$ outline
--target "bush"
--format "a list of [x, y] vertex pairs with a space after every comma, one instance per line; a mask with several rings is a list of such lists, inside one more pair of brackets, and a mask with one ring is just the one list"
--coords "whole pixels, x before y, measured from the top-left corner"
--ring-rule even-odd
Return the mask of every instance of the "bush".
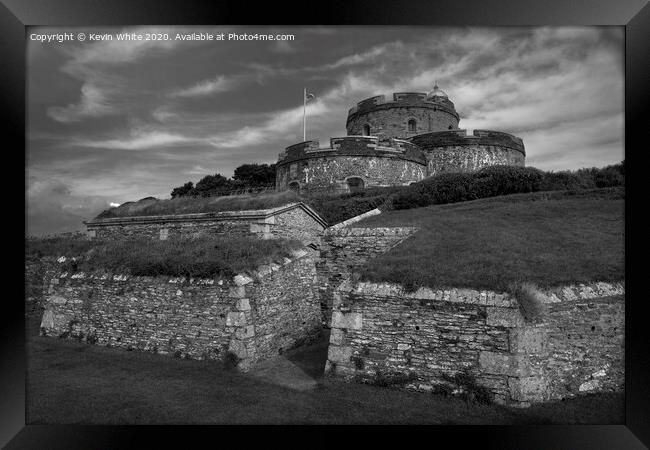
[[594, 183], [589, 179], [586, 179], [573, 172], [568, 171], [554, 172], [546, 172], [543, 177], [540, 190], [544, 191], [563, 190], [586, 189], [595, 187]]
[[484, 198], [493, 196], [532, 192], [540, 190], [543, 177], [543, 172], [533, 167], [523, 167], [498, 165], [484, 168], [475, 173], [473, 178], [476, 182], [474, 189], [475, 198]]

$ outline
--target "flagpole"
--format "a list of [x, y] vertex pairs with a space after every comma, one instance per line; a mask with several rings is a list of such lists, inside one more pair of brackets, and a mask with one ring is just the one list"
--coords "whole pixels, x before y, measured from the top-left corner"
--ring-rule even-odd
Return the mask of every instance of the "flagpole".
[[303, 142], [306, 141], [306, 88], [304, 88], [303, 95]]

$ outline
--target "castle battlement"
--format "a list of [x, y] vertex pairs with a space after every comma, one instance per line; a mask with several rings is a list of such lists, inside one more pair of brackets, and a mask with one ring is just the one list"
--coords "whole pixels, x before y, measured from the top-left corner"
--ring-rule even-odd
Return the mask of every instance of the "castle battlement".
[[362, 100], [349, 110], [348, 115], [348, 119], [356, 114], [370, 111], [379, 107], [385, 108], [414, 105], [421, 106], [428, 108], [441, 108], [445, 110], [450, 110], [457, 116], [455, 111], [453, 102], [444, 97], [436, 96], [432, 97], [428, 94], [423, 92], [400, 92], [392, 94], [392, 100], [387, 100], [385, 95], [381, 95], [375, 96]]
[[346, 123], [347, 136], [330, 138], [322, 147], [317, 139], [289, 145], [279, 156], [276, 166], [276, 186], [277, 190], [292, 189], [304, 190], [317, 189], [332, 189], [342, 192], [349, 192], [371, 186], [403, 186], [440, 173], [477, 171], [486, 166], [501, 165], [525, 166], [525, 152], [523, 140], [511, 134], [498, 131], [458, 129], [460, 118], [447, 94], [436, 85], [431, 92], [396, 92], [391, 95], [378, 95], [361, 100], [349, 112]]
[[279, 154], [278, 164], [282, 164], [306, 158], [320, 155], [341, 156], [380, 156], [388, 154], [402, 157], [423, 164], [426, 162], [423, 155], [418, 146], [406, 140], [396, 139], [390, 138], [386, 139], [375, 136], [346, 136], [330, 138], [330, 147], [319, 147], [319, 140], [312, 140], [299, 143], [287, 147], [284, 152]]
[[503, 132], [490, 130], [474, 130], [472, 134], [467, 134], [467, 130], [455, 130], [434, 132], [426, 133], [414, 136], [408, 140], [425, 150], [428, 150], [439, 147], [460, 146], [468, 145], [475, 146], [492, 146], [512, 149], [521, 152], [525, 157], [525, 147], [522, 139], [511, 134]]

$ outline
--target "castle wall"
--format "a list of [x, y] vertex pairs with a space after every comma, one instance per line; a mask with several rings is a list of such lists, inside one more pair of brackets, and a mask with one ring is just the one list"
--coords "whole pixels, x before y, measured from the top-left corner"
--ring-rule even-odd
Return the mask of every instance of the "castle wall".
[[313, 288], [315, 274], [315, 254], [310, 251], [301, 251], [292, 260], [287, 258], [281, 263], [261, 267], [250, 275], [238, 275], [231, 280], [197, 279], [78, 273], [60, 273], [50, 278], [41, 328], [41, 333], [46, 336], [76, 339], [85, 342], [193, 359], [213, 359], [222, 360], [231, 354], [239, 358], [239, 367], [245, 370], [256, 362], [276, 355], [284, 350], [316, 338], [320, 334], [321, 318], [317, 294]]
[[365, 187], [405, 185], [424, 179], [426, 175], [426, 165], [416, 162], [389, 156], [368, 156], [328, 155], [323, 152], [305, 159], [278, 166], [276, 173], [276, 189], [281, 190], [287, 190], [291, 182], [298, 182], [301, 188], [310, 189], [321, 189], [330, 188], [346, 193], [349, 189], [346, 180], [350, 177], [358, 177], [362, 179]]
[[465, 289], [430, 290], [425, 288], [410, 294], [397, 285], [366, 283], [343, 283], [335, 293], [332, 313], [330, 345], [326, 370], [329, 374], [355, 380], [371, 380], [392, 375], [402, 377], [406, 388], [427, 392], [442, 391], [455, 374], [466, 372], [475, 378], [477, 384], [488, 389], [496, 402], [517, 406], [574, 396], [584, 392], [619, 391], [623, 389], [624, 291], [622, 285], [598, 283], [588, 286], [571, 286], [549, 292], [550, 313], [539, 323], [527, 323], [519, 311], [517, 301], [506, 294]]
[[[382, 138], [394, 138], [405, 139], [415, 135], [430, 132], [448, 130], [449, 128], [458, 129], [459, 120], [457, 115], [446, 109], [401, 105], [389, 107], [376, 107], [368, 111], [357, 113], [350, 117], [346, 125], [348, 135], [363, 135], [366, 124], [370, 126], [370, 135]], [[416, 131], [409, 131], [408, 123], [412, 119], [416, 120]]]
[[323, 317], [323, 323], [326, 327], [330, 327], [333, 297], [335, 290], [344, 282], [350, 280], [353, 271], [364, 264], [370, 259], [383, 254], [416, 232], [418, 228], [410, 227], [393, 227], [391, 228], [328, 228], [322, 237], [320, 255], [317, 265], [319, 295]]
[[473, 135], [467, 135], [465, 129], [456, 131], [429, 133], [413, 137], [410, 141], [421, 147], [428, 161], [428, 176], [449, 172], [473, 172], [485, 167], [495, 165], [502, 165], [525, 166], [525, 152], [522, 140], [506, 133], [482, 130], [475, 130]]
[[525, 157], [518, 151], [506, 148], [494, 146], [470, 145], [441, 147], [425, 151], [428, 161], [428, 176], [434, 176], [442, 173], [455, 172], [474, 172], [479, 170], [484, 167], [498, 165], [525, 166]]
[[287, 206], [271, 210], [213, 213], [160, 216], [111, 218], [94, 220], [87, 223], [88, 233], [95, 238], [112, 240], [134, 237], [143, 237], [153, 239], [168, 239], [172, 237], [188, 237], [200, 235], [257, 236], [264, 239], [284, 238], [301, 240], [304, 244], [317, 243], [325, 226], [322, 220], [317, 220], [302, 207]]

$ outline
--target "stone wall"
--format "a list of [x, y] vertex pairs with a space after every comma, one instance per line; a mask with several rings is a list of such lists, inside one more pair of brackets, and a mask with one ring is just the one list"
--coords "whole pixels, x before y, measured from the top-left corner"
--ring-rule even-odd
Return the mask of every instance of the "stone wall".
[[397, 155], [356, 156], [331, 154], [326, 152], [320, 152], [306, 159], [299, 160], [285, 164], [279, 164], [276, 170], [276, 190], [286, 190], [290, 188], [290, 183], [297, 182], [301, 189], [322, 189], [329, 188], [344, 192], [348, 191], [347, 179], [351, 177], [357, 177], [362, 179], [365, 187], [405, 185], [422, 180], [426, 177], [426, 167], [425, 162], [416, 162], [404, 159]]
[[292, 204], [267, 210], [227, 212], [155, 216], [126, 217], [99, 219], [86, 222], [90, 237], [105, 239], [122, 239], [136, 236], [163, 240], [177, 236], [217, 235], [240, 236], [254, 235], [264, 239], [280, 238], [297, 239], [305, 244], [318, 243], [320, 234], [326, 225], [314, 210], [303, 204]]
[[[385, 138], [406, 138], [423, 133], [453, 129], [458, 129], [459, 117], [455, 110], [453, 102], [442, 98], [427, 99], [426, 93], [394, 93], [392, 101], [386, 102], [384, 96], [377, 96], [359, 102], [356, 107], [351, 109], [347, 118], [346, 127], [348, 135], [364, 135], [364, 125], [370, 125], [370, 135]], [[409, 130], [408, 124], [409, 120], [416, 120], [416, 131]]]
[[358, 380], [371, 380], [382, 374], [402, 375], [406, 388], [424, 391], [444, 390], [453, 376], [459, 373], [469, 374], [477, 385], [488, 390], [494, 401], [513, 406], [527, 406], [533, 403], [574, 396], [584, 392], [623, 389], [624, 287], [619, 284], [596, 283], [590, 286], [572, 286], [547, 292], [543, 298], [549, 309], [547, 316], [539, 322], [527, 322], [520, 312], [518, 302], [507, 294], [463, 289], [436, 290], [422, 289], [410, 294], [397, 285], [344, 282], [333, 294], [330, 346], [326, 371], [330, 374]]
[[504, 165], [525, 166], [525, 150], [521, 139], [506, 133], [483, 130], [474, 130], [473, 135], [467, 135], [465, 130], [430, 133], [412, 137], [411, 141], [421, 147], [427, 158], [428, 162], [427, 177], [448, 172], [473, 172], [485, 167], [495, 165]]
[[318, 287], [324, 326], [330, 327], [333, 296], [334, 291], [345, 281], [350, 280], [354, 270], [364, 264], [370, 259], [386, 252], [406, 239], [416, 232], [418, 228], [410, 227], [378, 228], [358, 228], [345, 227], [341, 228], [328, 228], [322, 236], [320, 252], [320, 257], [317, 263], [318, 281]]
[[240, 274], [231, 279], [194, 279], [167, 277], [138, 277], [116, 274], [60, 273], [50, 279], [41, 328], [42, 335], [76, 339], [85, 342], [164, 354], [193, 359], [222, 359], [235, 356], [239, 367], [245, 370], [258, 361], [278, 354], [287, 349], [316, 338], [321, 331], [321, 317], [317, 293], [313, 287], [315, 278], [315, 253], [310, 250], [302, 250], [278, 264], [263, 266], [249, 274]]

